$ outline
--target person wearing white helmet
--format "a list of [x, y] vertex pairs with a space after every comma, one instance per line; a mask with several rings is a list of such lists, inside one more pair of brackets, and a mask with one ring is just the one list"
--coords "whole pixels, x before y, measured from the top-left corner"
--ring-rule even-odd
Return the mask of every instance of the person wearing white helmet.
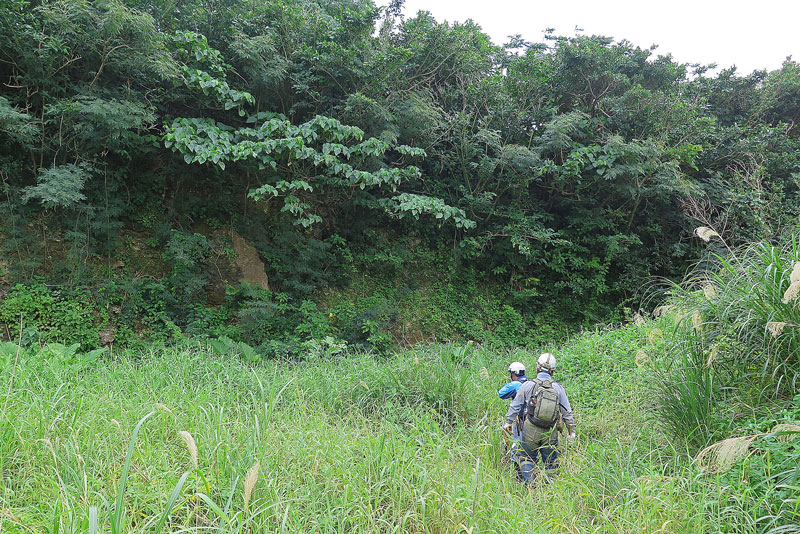
[[[519, 361], [515, 361], [509, 365], [508, 370], [511, 380], [498, 390], [498, 394], [499, 398], [504, 400], [513, 399], [521, 386], [528, 380], [525, 369], [525, 365]], [[519, 418], [512, 423], [511, 431], [505, 433], [506, 452], [516, 469], [520, 478], [522, 477], [519, 467], [519, 458], [520, 447], [519, 443], [522, 437], [520, 432], [521, 426], [521, 421]]]
[[498, 396], [502, 399], [513, 399], [517, 391], [525, 381], [527, 381], [525, 366], [523, 363], [516, 361], [510, 364], [508, 368], [508, 372], [510, 375], [511, 381], [506, 384], [498, 390]]
[[563, 386], [552, 379], [556, 366], [556, 358], [550, 353], [542, 353], [537, 360], [537, 374], [535, 379], [529, 379], [520, 386], [507, 411], [504, 429], [509, 434], [513, 432], [514, 425], [518, 418], [523, 419], [520, 441], [520, 472], [523, 480], [531, 486], [535, 481], [534, 468], [537, 461], [541, 459], [547, 472], [552, 474], [557, 466], [558, 453], [556, 449], [558, 441], [557, 423], [560, 417], [568, 428], [567, 440], [571, 442], [576, 438], [575, 429], [575, 422], [570, 404]]

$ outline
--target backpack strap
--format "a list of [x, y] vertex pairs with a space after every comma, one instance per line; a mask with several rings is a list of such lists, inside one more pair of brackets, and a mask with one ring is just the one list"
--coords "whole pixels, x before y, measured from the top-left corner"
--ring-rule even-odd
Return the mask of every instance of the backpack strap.
[[[523, 402], [517, 414], [519, 420], [524, 421], [526, 417], [527, 410], [528, 404], [530, 401], [530, 397], [527, 401]], [[526, 378], [526, 382], [531, 382], [535, 384], [531, 390], [531, 398], [533, 395], [538, 385], [541, 381], [535, 378], [531, 379]]]
[[527, 415], [527, 409], [529, 404], [531, 400], [535, 395], [537, 389], [542, 382], [539, 378], [534, 378], [526, 380], [534, 384], [531, 390], [531, 394], [528, 400], [523, 403], [518, 414], [518, 416], [521, 420], [525, 420]]

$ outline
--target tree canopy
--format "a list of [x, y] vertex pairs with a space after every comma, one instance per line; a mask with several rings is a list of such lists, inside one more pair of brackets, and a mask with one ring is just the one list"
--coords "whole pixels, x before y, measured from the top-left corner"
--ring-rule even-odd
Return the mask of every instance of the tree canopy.
[[[542, 43], [527, 43], [517, 36], [504, 45], [493, 43], [475, 22], [440, 23], [428, 12], [402, 17], [397, 3], [379, 9], [371, 0], [171, 1], [7, 0], [0, 3], [0, 173], [2, 180], [3, 243], [9, 277], [19, 281], [47, 271], [55, 279], [76, 284], [89, 258], [112, 258], [127, 232], [194, 232], [199, 226], [232, 226], [252, 240], [273, 245], [290, 234], [298, 250], [326, 243], [318, 272], [338, 261], [333, 243], [354, 249], [371, 246], [375, 231], [420, 239], [430, 251], [449, 257], [449, 268], [469, 270], [485, 281], [509, 288], [509, 304], [529, 315], [545, 311], [570, 321], [594, 321], [636, 298], [636, 288], [654, 276], [680, 277], [699, 254], [692, 230], [699, 222], [713, 227], [734, 245], [757, 236], [773, 236], [797, 226], [800, 161], [800, 66], [789, 58], [777, 71], [746, 74], [678, 63], [668, 56], [605, 36], [548, 36]], [[64, 250], [65, 262], [55, 265], [47, 248]], [[279, 286], [282, 275], [267, 262]]]

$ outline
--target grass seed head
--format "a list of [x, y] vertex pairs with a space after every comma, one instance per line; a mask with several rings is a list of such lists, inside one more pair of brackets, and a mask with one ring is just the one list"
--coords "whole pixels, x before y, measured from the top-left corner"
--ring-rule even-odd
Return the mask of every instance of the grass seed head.
[[786, 442], [791, 441], [798, 437], [798, 434], [800, 434], [800, 425], [787, 423], [777, 424], [772, 430], [772, 433], [781, 434], [776, 438], [780, 441]]
[[695, 235], [701, 239], [705, 242], [709, 242], [711, 238], [715, 237], [719, 237], [719, 234], [711, 228], [705, 226], [701, 226], [694, 230]]
[[731, 469], [733, 465], [748, 455], [750, 446], [755, 439], [761, 435], [751, 435], [748, 436], [729, 438], [713, 444], [707, 447], [698, 453], [695, 460], [699, 468], [704, 472], [708, 474], [712, 474], [723, 473]]
[[655, 345], [660, 342], [664, 340], [664, 335], [662, 330], [658, 328], [653, 328], [648, 334], [648, 343], [651, 345]]
[[651, 360], [649, 354], [643, 350], [638, 350], [635, 355], [635, 362], [636, 366], [640, 368], [644, 366], [647, 361]]
[[670, 305], [663, 305], [655, 308], [653, 312], [653, 316], [655, 317], [659, 317], [664, 316], [671, 312], [672, 311], [674, 307]]
[[793, 269], [790, 275], [790, 282], [792, 283], [800, 281], [800, 262], [795, 262]]
[[187, 431], [180, 431], [179, 434], [185, 443], [189, 452], [194, 468], [197, 469], [199, 464], [198, 459], [198, 451], [195, 440], [191, 434]]
[[783, 295], [782, 301], [785, 305], [795, 300], [800, 294], [800, 281], [796, 281], [791, 283]]
[[171, 409], [163, 403], [158, 402], [154, 404], [154, 407], [162, 411], [164, 411], [174, 415]]
[[243, 483], [244, 487], [244, 509], [247, 510], [251, 497], [253, 489], [257, 483], [260, 466], [260, 462], [256, 461], [247, 472]]
[[716, 289], [715, 288], [713, 284], [709, 283], [703, 286], [703, 292], [706, 299], [710, 300], [714, 299], [717, 295]]
[[777, 337], [781, 334], [788, 323], [780, 321], [774, 321], [766, 323], [766, 328], [770, 333], [773, 338]]
[[646, 324], [646, 321], [642, 315], [638, 312], [636, 313], [635, 313], [633, 317], [633, 321], [636, 326], [642, 326]]
[[489, 375], [488, 371], [486, 367], [481, 367], [480, 371], [480, 375], [483, 380], [485, 381], [489, 381]]
[[702, 328], [703, 321], [701, 313], [699, 310], [695, 310], [692, 314], [691, 319], [692, 325], [695, 330], [701, 330]]
[[707, 357], [706, 366], [709, 368], [711, 368], [716, 360], [719, 349], [719, 345], [714, 345], [710, 350]]

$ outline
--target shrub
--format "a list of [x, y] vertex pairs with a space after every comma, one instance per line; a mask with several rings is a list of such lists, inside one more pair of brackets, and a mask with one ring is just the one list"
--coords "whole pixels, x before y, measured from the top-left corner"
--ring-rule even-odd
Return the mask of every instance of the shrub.
[[29, 338], [34, 337], [41, 342], [61, 342], [69, 344], [77, 343], [81, 347], [86, 349], [97, 348], [100, 342], [97, 326], [105, 316], [96, 306], [90, 292], [84, 288], [68, 289], [50, 288], [39, 282], [35, 282], [27, 285], [20, 284], [15, 286], [0, 304], [0, 323], [11, 341], [20, 338], [20, 326]]
[[800, 245], [796, 236], [789, 245], [783, 248], [767, 243], [758, 243], [730, 253], [727, 257], [714, 256], [714, 262], [709, 266], [694, 273], [682, 283], [672, 288], [671, 305], [678, 323], [676, 333], [680, 339], [698, 336], [704, 349], [714, 356], [707, 362], [713, 366], [715, 373], [727, 383], [746, 381], [752, 383], [759, 382], [764, 394], [776, 395], [783, 391], [794, 390], [800, 373], [800, 310], [797, 299], [800, 288]]
[[172, 230], [161, 257], [173, 267], [167, 281], [168, 290], [164, 293], [163, 298], [174, 321], [182, 326], [186, 326], [185, 313], [186, 309], [196, 303], [205, 301], [204, 288], [207, 282], [207, 277], [204, 273], [204, 262], [208, 259], [213, 246], [203, 234], [193, 234]]

